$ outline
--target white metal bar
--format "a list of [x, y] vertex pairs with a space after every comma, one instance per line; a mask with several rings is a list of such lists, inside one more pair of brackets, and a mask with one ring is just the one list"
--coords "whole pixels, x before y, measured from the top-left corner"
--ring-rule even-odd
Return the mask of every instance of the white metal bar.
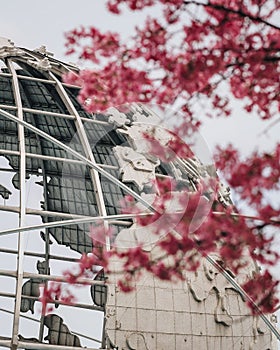
[[[80, 259], [76, 258], [71, 258], [64, 256], [54, 255], [50, 254], [50, 259], [55, 260], [65, 261], [70, 262], [79, 262]], [[45, 257], [45, 254], [28, 251], [25, 251], [24, 254], [26, 256], [36, 257], [43, 258]], [[4, 248], [0, 248], [0, 253], [15, 254], [17, 254], [17, 250], [10, 249]]]
[[[65, 346], [58, 345], [54, 345], [43, 343], [36, 343], [28, 342], [18, 341], [18, 348], [28, 350], [52, 350], [50, 349], [57, 350], [80, 350], [83, 348], [79, 347]], [[11, 344], [11, 340], [8, 340], [0, 339], [0, 346], [10, 348]], [[88, 347], [85, 349], [90, 350], [105, 350], [107, 349], [96, 348], [92, 348]]]
[[8, 73], [0, 72], [0, 76], [8, 77], [12, 77], [12, 74]]
[[[71, 218], [73, 219], [78, 218], [76, 219], [83, 218], [89, 218], [92, 216], [86, 215], [79, 215], [75, 214], [75, 215], [56, 211], [42, 210], [36, 209], [26, 208], [26, 215], [31, 215], [48, 216], [64, 218]], [[0, 205], [0, 211], [6, 211], [14, 213], [19, 213], [20, 209], [19, 207], [13, 206]], [[109, 224], [113, 225], [126, 226], [131, 226], [131, 222], [122, 220], [110, 220]]]
[[[41, 279], [44, 280], [60, 282], [66, 282], [67, 284], [68, 280], [67, 277], [62, 276], [58, 275], [49, 275], [33, 273], [25, 272], [23, 274], [23, 278]], [[77, 284], [99, 285], [104, 285], [106, 281], [97, 280], [93, 280], [86, 278], [78, 278], [77, 280]], [[17, 277], [17, 271], [13, 270], [6, 270], [0, 269], [0, 275], [10, 277]]]
[[75, 117], [74, 115], [61, 113], [48, 111], [36, 109], [31, 108], [27, 107], [25, 107], [24, 106], [23, 111], [26, 112], [39, 115], [45, 115], [57, 117], [60, 117], [64, 119], [74, 119]]
[[[15, 155], [19, 156], [20, 154], [20, 152], [18, 151], [9, 150], [1, 149], [0, 152], [0, 154]], [[9, 170], [8, 168], [7, 170]]]
[[66, 83], [62, 83], [63, 86], [70, 88], [79, 89], [80, 90], [82, 86], [75, 85]]
[[[34, 215], [50, 217], [71, 218], [73, 219], [78, 218], [76, 219], [83, 218], [90, 218], [91, 216], [72, 214], [67, 213], [50, 211], [44, 210], [40, 210], [36, 209], [26, 208], [26, 214], [30, 215]], [[18, 213], [20, 212], [20, 208], [16, 206], [10, 206], [0, 205], [0, 211], [4, 211]], [[126, 221], [116, 220], [115, 220], [111, 220], [109, 224], [123, 226], [129, 226], [132, 224]]]
[[[44, 83], [49, 84], [55, 85], [57, 83], [53, 80], [46, 79], [33, 77], [32, 76], [18, 75], [18, 79], [23, 80], [33, 81], [40, 82]], [[77, 89], [81, 89], [81, 86], [79, 86], [71, 84], [66, 83], [62, 83], [65, 87]], [[3, 73], [5, 77], [6, 76], [11, 76], [11, 75], [7, 73]], [[0, 76], [2, 75], [1, 73]]]
[[[47, 344], [37, 343], [27, 342], [19, 341], [18, 344], [19, 344], [19, 348], [29, 350], [52, 350], [50, 349], [59, 350], [80, 350], [83, 348], [81, 347], [68, 346], [56, 345]], [[105, 350], [107, 349], [93, 348], [88, 347], [85, 349], [90, 350]]]
[[[55, 255], [50, 254], [50, 259], [55, 260], [71, 262], [79, 262], [80, 259], [76, 258], [70, 258], [65, 256]], [[26, 256], [44, 258], [45, 256], [45, 254], [28, 251], [25, 251], [24, 254]], [[17, 254], [17, 250], [2, 248], [0, 248], [0, 253], [15, 254]]]
[[[66, 218], [83, 218], [88, 217], [90, 216], [72, 214], [60, 212], [58, 212], [43, 210], [28, 208], [26, 208], [26, 214], [32, 215], [47, 216], [57, 217]], [[20, 212], [20, 207], [16, 206], [12, 206], [0, 205], [0, 211], [4, 211], [18, 213]]]
[[[39, 154], [31, 153], [26, 153], [26, 157], [34, 158], [38, 158], [44, 160], [48, 160], [53, 161], [70, 163], [77, 164], [83, 164], [83, 162], [79, 160], [73, 159], [64, 158], [51, 156], [47, 156]], [[96, 163], [99, 167], [107, 169], [117, 170], [118, 168], [119, 167], [111, 165]], [[1, 155], [1, 151], [0, 149], [0, 153]]]
[[[65, 158], [52, 156], [48, 156], [40, 154], [30, 153], [27, 152], [26, 155], [27, 158], [36, 158], [44, 160], [48, 160], [53, 161], [70, 163], [77, 164], [82, 164], [84, 163], [80, 160]], [[20, 155], [20, 152], [11, 150], [0, 149], [0, 156], [1, 154], [14, 155]], [[96, 163], [99, 167], [104, 168], [116, 170], [119, 168], [116, 166], [104, 164]], [[6, 169], [9, 170], [13, 170], [11, 169]]]
[[[60, 118], [68, 119], [73, 120], [75, 119], [75, 116], [69, 114], [65, 114], [56, 112], [53, 112], [41, 110], [25, 107], [22, 108], [23, 112], [31, 113], [35, 115], [45, 115], [52, 116]], [[90, 123], [104, 125], [109, 125], [109, 123], [108, 122], [89, 118], [81, 117], [82, 120]], [[17, 107], [9, 105], [1, 104], [0, 103], [0, 108], [11, 110], [15, 110], [18, 108]]]
[[[104, 313], [104, 308], [90, 304], [78, 303], [70, 303], [62, 302], [58, 300], [53, 300], [55, 301], [48, 301], [47, 304], [58, 305], [62, 305], [66, 307], [77, 308], [81, 309], [85, 309]], [[29, 296], [31, 295], [24, 295], [23, 293], [22, 298], [39, 302], [39, 297]], [[0, 293], [0, 296], [6, 298], [15, 298], [15, 295], [10, 293]], [[42, 317], [44, 317], [43, 314]], [[37, 277], [38, 279], [38, 274]]]
[[50, 80], [46, 79], [38, 78], [30, 76], [20, 75], [21, 74], [17, 75], [18, 77], [18, 79], [22, 80], [26, 80], [31, 81], [40, 82], [54, 85], [55, 83], [55, 81]]
[[[22, 289], [23, 279], [23, 269], [24, 249], [24, 245], [25, 237], [22, 233], [18, 233], [18, 246], [17, 269], [16, 295], [15, 302], [13, 325], [11, 347], [12, 350], [16, 350], [18, 347], [18, 342], [19, 320], [21, 300]], [[19, 222], [19, 226], [22, 227], [25, 225], [26, 206], [26, 167], [25, 144], [24, 126], [18, 123], [18, 137], [19, 141], [20, 161], [20, 203]], [[19, 84], [16, 71], [11, 60], [7, 60], [7, 65], [12, 75], [12, 82], [15, 102], [17, 107], [17, 114], [18, 120], [23, 121], [23, 117], [22, 102], [21, 100]]]
[[[31, 113], [37, 115], [47, 115], [66, 119], [75, 120], [75, 115], [70, 114], [66, 114], [54, 112], [47, 111], [30, 108], [24, 107], [23, 110], [25, 112]], [[105, 121], [101, 121], [99, 120], [82, 117], [80, 117], [82, 120], [91, 123], [105, 125], [109, 125], [109, 123]], [[11, 108], [9, 109], [14, 109], [12, 108]], [[1, 104], [0, 107], [1, 109]]]
[[0, 108], [2, 108], [10, 110], [17, 110], [17, 107], [15, 106], [10, 105], [0, 104]]
[[109, 222], [120, 220], [131, 219], [133, 219], [137, 217], [141, 217], [149, 215], [152, 215], [152, 213], [141, 213], [137, 214], [124, 214], [103, 216], [93, 217], [88, 217], [79, 219], [65, 220], [45, 223], [10, 229], [0, 231], [0, 237], [6, 235], [13, 234], [19, 232], [23, 232], [30, 231], [38, 229], [42, 229], [66, 226], [69, 225], [78, 224], [82, 224], [94, 222], [99, 222], [105, 220]]

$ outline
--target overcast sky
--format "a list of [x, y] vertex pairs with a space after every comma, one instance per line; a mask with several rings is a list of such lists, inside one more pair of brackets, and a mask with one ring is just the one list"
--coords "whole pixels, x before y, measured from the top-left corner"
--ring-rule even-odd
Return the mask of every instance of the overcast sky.
[[106, 9], [104, 0], [82, 0], [78, 1], [68, 0], [49, 1], [33, 0], [10, 0], [9, 2], [5, 2], [0, 5], [0, 35], [11, 38], [17, 45], [32, 48], [36, 48], [41, 45], [46, 45], [50, 51], [54, 52], [57, 58], [65, 58], [64, 39], [64, 33], [72, 29], [81, 25], [95, 25], [104, 30], [120, 31], [123, 33], [129, 33], [134, 24], [141, 21], [138, 14], [125, 11], [126, 16], [122, 17], [111, 15]]

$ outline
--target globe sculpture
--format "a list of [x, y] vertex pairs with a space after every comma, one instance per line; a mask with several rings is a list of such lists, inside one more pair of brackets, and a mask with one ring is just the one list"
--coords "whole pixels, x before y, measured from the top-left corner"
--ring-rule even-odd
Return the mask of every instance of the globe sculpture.
[[[241, 350], [250, 349], [268, 350], [277, 348], [275, 334], [275, 319], [273, 315], [251, 316], [238, 285], [257, 269], [252, 260], [238, 276], [232, 276], [228, 279], [212, 264], [220, 258], [213, 256], [203, 259], [197, 272], [186, 272], [186, 281], [175, 283], [161, 281], [145, 272], [142, 279], [135, 281], [135, 291], [124, 294], [117, 285], [118, 273], [105, 276], [102, 268], [92, 277], [80, 281], [80, 287], [72, 287], [77, 300], [67, 305], [58, 300], [50, 304], [53, 310], [42, 316], [39, 300], [43, 285], [56, 281], [65, 282], [64, 272], [76, 268], [76, 263], [83, 253], [91, 253], [94, 244], [89, 233], [91, 227], [102, 221], [109, 227], [114, 227], [115, 236], [105, 240], [106, 249], [110, 249], [112, 243], [121, 248], [129, 247], [140, 242], [149, 254], [156, 254], [153, 235], [148, 228], [144, 230], [136, 226], [134, 214], [122, 214], [120, 202], [129, 193], [146, 212], [151, 208], [153, 195], [150, 183], [158, 177], [172, 177], [194, 192], [199, 178], [210, 176], [209, 171], [195, 158], [185, 161], [179, 159], [165, 166], [156, 157], [149, 154], [141, 142], [141, 135], [159, 118], [152, 110], [138, 103], [131, 104], [128, 110], [110, 109], [104, 114], [87, 114], [78, 102], [79, 87], [64, 83], [62, 78], [65, 73], [78, 71], [77, 67], [57, 60], [43, 47], [33, 50], [18, 47], [10, 40], [0, 37], [0, 192], [1, 200], [0, 263], [0, 348], [21, 349], [130, 349], [144, 350], [227, 349]], [[230, 203], [229, 191], [220, 185], [219, 201], [225, 206]], [[166, 132], [158, 126], [157, 137], [164, 140]]]

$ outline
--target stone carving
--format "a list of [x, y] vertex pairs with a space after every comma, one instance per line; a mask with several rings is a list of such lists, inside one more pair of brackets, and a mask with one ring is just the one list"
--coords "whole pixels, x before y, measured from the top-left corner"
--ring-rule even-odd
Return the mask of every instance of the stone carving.
[[114, 107], [110, 107], [107, 111], [108, 119], [109, 123], [113, 124], [118, 127], [121, 127], [125, 125], [126, 124], [130, 123], [130, 122], [126, 115], [115, 108]]
[[[39, 278], [34, 278], [30, 279], [23, 284], [22, 289], [22, 295], [24, 295], [38, 298], [40, 295], [40, 291], [39, 289], [40, 285], [43, 281], [42, 279], [38, 277]], [[27, 312], [30, 310], [33, 315], [34, 312], [34, 305], [36, 300], [32, 299], [29, 299], [22, 297], [20, 311], [23, 312]], [[47, 272], [47, 263], [46, 261], [40, 262], [42, 261], [38, 261], [37, 264], [37, 269], [39, 274], [46, 274]]]
[[146, 342], [145, 337], [142, 333], [138, 333], [134, 332], [135, 333], [132, 333], [128, 336], [126, 341], [127, 343], [128, 348], [131, 350], [139, 350], [137, 349], [145, 350], [149, 350]]
[[[131, 149], [140, 154], [149, 162], [159, 165], [160, 162], [157, 156], [151, 153], [151, 149], [152, 147], [149, 142], [146, 142], [142, 134], [145, 133], [153, 135], [154, 139], [160, 142], [161, 146], [167, 150], [167, 154], [169, 151], [172, 158], [173, 150], [168, 148], [168, 143], [173, 139], [173, 135], [160, 125], [160, 120], [157, 125], [156, 123], [150, 124], [147, 122], [134, 123], [130, 126], [123, 125], [123, 127], [117, 130], [119, 133], [124, 134], [131, 146]], [[207, 171], [207, 167], [205, 166], [195, 157], [187, 159], [182, 159], [175, 157], [169, 163], [169, 165], [172, 169], [172, 176], [174, 176], [176, 180], [182, 180], [184, 174], [195, 183], [199, 182], [200, 178], [209, 179], [213, 176]]]
[[[227, 289], [234, 289], [232, 285], [228, 282], [220, 272], [211, 265], [208, 261], [204, 259], [203, 262], [203, 268], [192, 274], [188, 279], [190, 290], [195, 300], [199, 302], [206, 300], [212, 290], [216, 290], [217, 299], [217, 303], [215, 307], [214, 314], [214, 318], [216, 322], [224, 325], [225, 326], [233, 326], [233, 319], [229, 311], [229, 300], [227, 300], [231, 298], [227, 295]], [[260, 316], [255, 316], [252, 323], [253, 339], [254, 343], [258, 338], [258, 334], [266, 334], [266, 329], [264, 323], [260, 322]], [[249, 275], [254, 269], [254, 265], [248, 265], [247, 268], [248, 269], [246, 275]], [[218, 262], [219, 258], [215, 256], [215, 260]], [[241, 277], [239, 282], [241, 282], [241, 278], [245, 278], [243, 273], [243, 277]]]
[[14, 46], [14, 44], [11, 40], [6, 38], [0, 37], [0, 58], [4, 58], [10, 56], [19, 56], [24, 54], [24, 52], [20, 49]]
[[76, 335], [72, 334], [67, 326], [64, 322], [62, 318], [55, 314], [50, 314], [44, 317], [44, 325], [49, 329], [48, 331], [48, 335], [43, 339], [49, 341], [49, 344], [60, 345], [70, 346], [81, 347], [81, 344], [79, 339]]
[[47, 71], [51, 69], [52, 67], [50, 62], [48, 58], [46, 56], [45, 58], [36, 60], [28, 60], [28, 63], [32, 66], [40, 71]]
[[132, 103], [130, 107], [133, 112], [132, 118], [133, 122], [144, 123], [150, 123], [154, 124], [156, 122], [160, 123], [161, 120], [160, 119], [152, 110], [147, 108], [147, 106], [143, 106], [139, 103]]
[[47, 49], [45, 45], [43, 45], [38, 48], [33, 50], [34, 52], [39, 53], [43, 55], [49, 56], [53, 56], [55, 55], [51, 52], [47, 51]]
[[208, 297], [211, 290], [215, 290], [217, 294], [217, 304], [215, 308], [215, 321], [222, 324], [226, 326], [231, 326], [233, 321], [228, 308], [228, 302], [226, 292], [227, 289], [233, 289], [232, 285], [225, 279], [223, 275], [216, 270], [208, 261], [204, 260], [203, 263], [203, 270], [199, 270], [191, 275], [188, 279], [190, 289], [195, 299], [199, 302], [204, 301]]
[[155, 158], [151, 153], [151, 147], [149, 143], [145, 141], [143, 137], [143, 133], [152, 134], [156, 140], [159, 140], [162, 146], [165, 146], [172, 138], [170, 133], [169, 133], [163, 128], [154, 124], [135, 123], [128, 127], [119, 130], [120, 133], [125, 134], [129, 142], [133, 149], [140, 153], [145, 154], [145, 156], [151, 158], [151, 157]]
[[0, 48], [13, 48], [14, 46], [14, 42], [10, 39], [2, 37], [0, 37]]
[[115, 146], [114, 151], [119, 163], [120, 167], [120, 173], [122, 177], [122, 182], [132, 182], [136, 184], [141, 191], [145, 185], [151, 184], [151, 181], [155, 179], [155, 168], [159, 165], [159, 161], [153, 162], [149, 160], [142, 154], [136, 151], [129, 147]]

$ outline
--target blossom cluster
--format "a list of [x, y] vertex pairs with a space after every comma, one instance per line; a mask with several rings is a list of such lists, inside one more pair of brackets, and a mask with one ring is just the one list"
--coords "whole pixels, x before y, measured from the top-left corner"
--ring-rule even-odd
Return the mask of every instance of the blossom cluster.
[[[82, 103], [91, 98], [98, 103], [89, 105], [91, 109], [105, 109], [110, 105], [120, 105], [131, 100], [132, 96], [123, 96], [124, 91], [132, 93], [131, 88], [135, 89], [134, 99], [138, 101], [152, 100], [160, 104], [171, 104], [180, 98], [181, 105], [187, 104], [195, 116], [196, 105], [202, 99], [208, 99], [214, 106], [214, 114], [228, 115], [230, 112], [227, 99], [219, 87], [223, 81], [227, 81], [233, 95], [239, 99], [244, 99], [246, 111], [254, 110], [264, 119], [269, 118], [279, 111], [279, 50], [280, 46], [279, 29], [273, 22], [273, 16], [279, 8], [277, 1], [249, 1], [245, 3], [239, 0], [231, 1], [211, 0], [205, 3], [198, 1], [169, 0], [171, 1], [160, 1], [164, 15], [161, 19], [148, 17], [143, 26], [137, 28], [134, 36], [127, 43], [122, 41], [118, 34], [110, 32], [102, 33], [95, 27], [76, 29], [68, 33], [66, 45], [69, 53], [78, 53], [82, 59], [87, 60], [98, 65], [90, 71], [82, 72], [76, 79], [84, 83], [80, 96]], [[156, 4], [153, 0], [112, 0], [108, 2], [108, 10], [118, 14], [121, 6], [128, 5], [133, 11]]]
[[[86, 62], [92, 63], [92, 68], [64, 77], [67, 82], [81, 86], [79, 100], [87, 111], [105, 110], [109, 107], [136, 101], [178, 106], [185, 118], [176, 131], [180, 136], [200, 126], [197, 113], [199, 103], [210, 103], [212, 108], [211, 115], [229, 117], [232, 113], [229, 101], [232, 97], [241, 100], [247, 113], [255, 112], [261, 119], [273, 119], [280, 110], [280, 55], [280, 28], [273, 21], [280, 7], [279, 0], [209, 0], [204, 2], [193, 0], [107, 0], [108, 11], [119, 15], [125, 6], [136, 12], [160, 3], [163, 15], [156, 18], [148, 17], [143, 25], [135, 28], [135, 34], [126, 42], [116, 33], [103, 33], [94, 27], [75, 29], [66, 35], [66, 46], [69, 54], [76, 53]], [[165, 221], [160, 219], [166, 208], [165, 204], [172, 195], [167, 183], [158, 183], [161, 195], [153, 203], [156, 209], [155, 214], [137, 218], [137, 224], [144, 227], [154, 223], [154, 233], [159, 235], [158, 246], [162, 251], [162, 259], [154, 259], [139, 246], [126, 251], [114, 249], [108, 253], [100, 248], [90, 256], [83, 256], [78, 273], [68, 273], [69, 281], [73, 283], [81, 276], [85, 275], [95, 264], [102, 265], [106, 272], [110, 271], [110, 258], [115, 255], [123, 262], [124, 277], [119, 282], [120, 288], [125, 291], [131, 290], [135, 278], [140, 275], [142, 268], [162, 279], [172, 280], [183, 277], [185, 269], [196, 270], [203, 255], [217, 253], [226, 268], [236, 273], [245, 265], [247, 256], [264, 265], [275, 265], [279, 259], [277, 252], [273, 250], [273, 238], [265, 231], [267, 227], [279, 228], [279, 207], [269, 199], [268, 192], [279, 190], [280, 148], [278, 144], [273, 152], [267, 153], [256, 152], [244, 161], [234, 146], [218, 148], [215, 158], [217, 167], [229, 184], [254, 211], [254, 216], [248, 218], [231, 206], [226, 208], [219, 204], [219, 198], [215, 198], [209, 215], [205, 215], [205, 204], [200, 198], [206, 199], [203, 183], [197, 193], [180, 198], [186, 209], [180, 213], [180, 220], [176, 215], [166, 214], [169, 220], [176, 222], [176, 231], [166, 229], [165, 235], [161, 236]], [[274, 310], [278, 301], [275, 295], [278, 284], [265, 269], [244, 285], [245, 290], [262, 311], [269, 312]], [[143, 135], [150, 143], [154, 152], [167, 163], [174, 155], [169, 153], [150, 135]], [[171, 147], [178, 156], [185, 158], [193, 156], [175, 137]], [[125, 210], [138, 214], [132, 197], [127, 197]], [[192, 230], [198, 207], [201, 212], [198, 217], [204, 217], [203, 223]], [[249, 303], [253, 310], [255, 304]]]

